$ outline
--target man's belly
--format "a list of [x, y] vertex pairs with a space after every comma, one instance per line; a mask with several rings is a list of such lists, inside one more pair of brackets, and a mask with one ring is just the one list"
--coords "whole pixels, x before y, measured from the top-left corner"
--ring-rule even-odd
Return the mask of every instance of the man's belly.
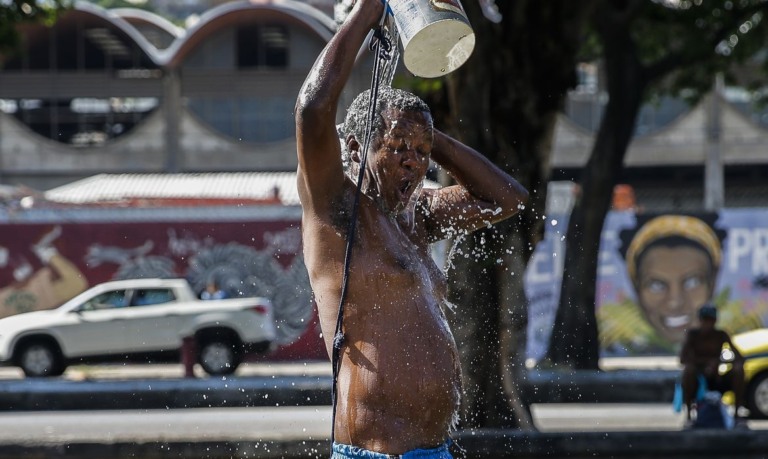
[[339, 381], [339, 400], [337, 420], [344, 427], [343, 431], [337, 428], [337, 440], [390, 453], [403, 452], [410, 449], [436, 446], [445, 441], [451, 424], [457, 414], [461, 385], [457, 348], [447, 324], [439, 311], [420, 310], [416, 315], [382, 315], [373, 311], [366, 320], [345, 324], [348, 331]]

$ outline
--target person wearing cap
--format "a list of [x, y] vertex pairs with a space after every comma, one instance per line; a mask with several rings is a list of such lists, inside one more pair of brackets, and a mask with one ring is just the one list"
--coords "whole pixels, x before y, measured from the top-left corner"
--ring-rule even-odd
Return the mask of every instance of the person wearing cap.
[[[711, 302], [701, 306], [698, 312], [699, 326], [688, 330], [680, 354], [680, 360], [683, 367], [682, 380], [683, 400], [687, 408], [686, 413], [687, 421], [691, 420], [691, 411], [695, 402], [695, 396], [699, 389], [699, 375], [703, 376], [706, 381], [707, 389], [717, 391], [722, 393], [729, 390], [733, 391], [735, 400], [734, 416], [740, 421], [740, 408], [744, 407], [744, 359], [732, 342], [728, 333], [716, 327], [717, 317], [717, 309]], [[734, 355], [731, 368], [726, 374], [719, 374], [719, 368], [721, 361], [721, 352], [726, 343]]]

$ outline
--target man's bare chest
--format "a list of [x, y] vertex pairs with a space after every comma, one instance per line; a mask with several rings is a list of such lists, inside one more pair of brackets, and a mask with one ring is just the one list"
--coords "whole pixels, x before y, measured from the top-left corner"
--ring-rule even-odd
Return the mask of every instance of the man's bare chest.
[[421, 242], [394, 225], [390, 226], [378, 225], [361, 232], [359, 242], [353, 255], [353, 266], [356, 273], [374, 277], [379, 280], [378, 286], [386, 292], [388, 287], [413, 287], [431, 296], [443, 297], [445, 289], [445, 276], [435, 263], [431, 255], [429, 245]]

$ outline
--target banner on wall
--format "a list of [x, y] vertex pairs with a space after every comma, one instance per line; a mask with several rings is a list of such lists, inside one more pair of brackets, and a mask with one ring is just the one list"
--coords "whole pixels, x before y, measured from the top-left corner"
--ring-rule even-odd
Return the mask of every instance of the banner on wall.
[[178, 277], [187, 279], [195, 292], [201, 292], [212, 278], [232, 296], [260, 296], [269, 298], [273, 305], [278, 334], [278, 348], [270, 357], [278, 359], [324, 359], [326, 353], [321, 338], [307, 273], [301, 252], [300, 212], [287, 207], [276, 209], [265, 206], [257, 209], [133, 209], [121, 212], [94, 210], [57, 210], [53, 218], [34, 218], [31, 211], [23, 218], [0, 224], [0, 317], [37, 310], [54, 308], [93, 285], [115, 279], [159, 277]]
[[[687, 329], [696, 325], [698, 308], [706, 302], [713, 302], [719, 310], [718, 326], [733, 334], [766, 326], [768, 322], [768, 209], [725, 209], [715, 214], [658, 214], [626, 212], [608, 212], [601, 239], [596, 290], [596, 310], [602, 356], [640, 356], [677, 354]], [[544, 239], [537, 247], [525, 276], [526, 293], [529, 299], [528, 358], [538, 360], [545, 355], [560, 294], [567, 217], [550, 216]]]

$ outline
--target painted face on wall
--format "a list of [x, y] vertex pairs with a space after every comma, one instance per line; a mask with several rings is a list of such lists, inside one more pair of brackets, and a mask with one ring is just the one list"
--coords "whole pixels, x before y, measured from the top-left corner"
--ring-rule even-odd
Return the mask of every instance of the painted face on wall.
[[647, 320], [664, 338], [673, 343], [679, 343], [683, 340], [686, 330], [695, 324], [699, 307], [711, 299], [714, 285], [714, 269], [710, 259], [705, 251], [694, 246], [659, 246], [649, 247], [642, 257], [638, 265], [636, 289], [640, 306]]
[[712, 299], [722, 257], [721, 239], [712, 227], [700, 218], [684, 215], [661, 215], [650, 219], [641, 226], [632, 237], [625, 254], [627, 273], [634, 286], [640, 308], [646, 320], [655, 330], [660, 337], [672, 344], [680, 344], [684, 338], [686, 330], [696, 325], [698, 308]]

